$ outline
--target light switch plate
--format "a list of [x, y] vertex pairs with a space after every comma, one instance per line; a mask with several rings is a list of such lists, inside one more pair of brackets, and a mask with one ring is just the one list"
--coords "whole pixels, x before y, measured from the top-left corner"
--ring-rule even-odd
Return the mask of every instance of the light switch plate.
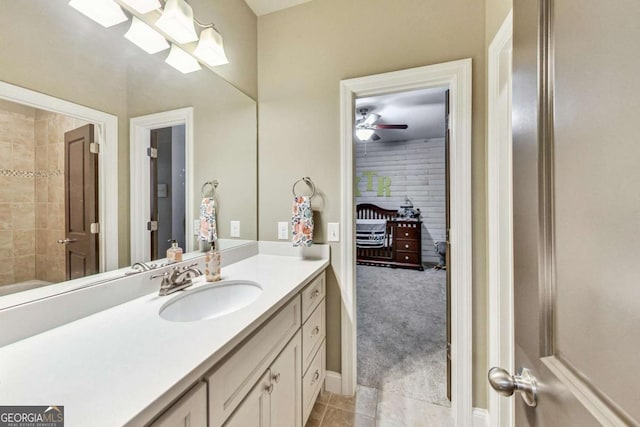
[[278, 239], [283, 240], [287, 240], [289, 237], [288, 222], [278, 222]]
[[240, 221], [231, 221], [230, 224], [230, 236], [233, 237], [240, 237]]
[[327, 241], [332, 242], [339, 242], [340, 240], [340, 224], [338, 223], [328, 223], [328, 227], [327, 228], [328, 232], [328, 236]]

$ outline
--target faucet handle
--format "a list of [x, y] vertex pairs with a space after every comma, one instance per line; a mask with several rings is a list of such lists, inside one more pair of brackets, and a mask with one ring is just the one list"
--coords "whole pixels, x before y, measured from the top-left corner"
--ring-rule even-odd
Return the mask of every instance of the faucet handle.
[[157, 278], [161, 278], [165, 279], [169, 277], [169, 272], [164, 272], [164, 273], [152, 275], [150, 278], [150, 280], [156, 279]]

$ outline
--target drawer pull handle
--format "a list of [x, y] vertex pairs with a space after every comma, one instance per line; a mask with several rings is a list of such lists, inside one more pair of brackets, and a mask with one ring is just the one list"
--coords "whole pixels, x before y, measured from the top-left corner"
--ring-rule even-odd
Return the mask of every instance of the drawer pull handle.
[[312, 337], [316, 335], [320, 332], [320, 330], [319, 326], [316, 326], [313, 330], [311, 336], [312, 334]]
[[409, 260], [409, 256], [405, 256], [405, 260]]
[[319, 297], [320, 292], [319, 288], [318, 290], [317, 288], [315, 291], [310, 294], [310, 299], [315, 299], [318, 295]]
[[275, 385], [271, 384], [270, 385], [265, 387], [265, 389], [269, 395], [270, 394], [273, 392], [274, 386]]
[[408, 237], [409, 235], [409, 233], [407, 232], [405, 232], [405, 237]]
[[275, 383], [279, 383], [280, 378], [281, 374], [279, 373], [278, 373], [274, 375], [273, 374], [272, 378]]
[[311, 384], [312, 385], [319, 379], [320, 375], [320, 374], [319, 370], [316, 370], [312, 379]]
[[408, 244], [407, 244], [405, 244], [405, 248], [407, 248], [408, 250], [409, 246]]

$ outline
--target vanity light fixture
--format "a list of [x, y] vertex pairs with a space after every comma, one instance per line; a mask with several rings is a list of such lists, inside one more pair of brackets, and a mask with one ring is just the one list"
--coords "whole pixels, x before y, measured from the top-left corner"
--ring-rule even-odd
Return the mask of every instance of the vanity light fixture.
[[229, 62], [224, 51], [224, 49], [222, 37], [212, 25], [203, 30], [200, 35], [200, 39], [196, 48], [194, 51], [194, 55], [209, 66], [216, 66], [230, 63]]
[[374, 133], [374, 129], [364, 128], [357, 128], [355, 132], [356, 133], [356, 137], [361, 141], [366, 141], [370, 139]]
[[91, 19], [103, 26], [107, 28], [120, 23], [126, 21], [127, 17], [119, 5], [112, 0], [70, 0], [68, 4], [72, 7]]
[[155, 25], [163, 31], [177, 42], [181, 44], [192, 42], [198, 40], [198, 36], [195, 30], [193, 8], [184, 0], [167, 0], [161, 16]]
[[176, 45], [172, 43], [170, 52], [165, 62], [172, 66], [184, 74], [190, 73], [201, 69], [200, 65], [196, 59], [192, 56]]
[[136, 11], [142, 14], [145, 14], [153, 10], [160, 9], [161, 5], [159, 0], [121, 0], [122, 2], [131, 7]]
[[124, 37], [129, 40], [148, 53], [153, 54], [169, 48], [169, 44], [163, 36], [152, 28], [134, 16], [130, 28]]

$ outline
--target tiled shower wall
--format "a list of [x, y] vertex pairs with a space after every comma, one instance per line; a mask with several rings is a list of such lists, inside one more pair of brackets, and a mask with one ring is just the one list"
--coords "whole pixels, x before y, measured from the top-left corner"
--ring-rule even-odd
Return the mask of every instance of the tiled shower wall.
[[0, 285], [36, 279], [49, 282], [65, 281], [64, 247], [56, 241], [65, 238], [64, 195], [64, 133], [87, 123], [82, 121], [50, 112], [25, 107], [1, 101], [0, 106], [0, 266]]
[[34, 180], [35, 152], [35, 109], [2, 104], [0, 111], [0, 284], [7, 284], [35, 279], [35, 194]]

